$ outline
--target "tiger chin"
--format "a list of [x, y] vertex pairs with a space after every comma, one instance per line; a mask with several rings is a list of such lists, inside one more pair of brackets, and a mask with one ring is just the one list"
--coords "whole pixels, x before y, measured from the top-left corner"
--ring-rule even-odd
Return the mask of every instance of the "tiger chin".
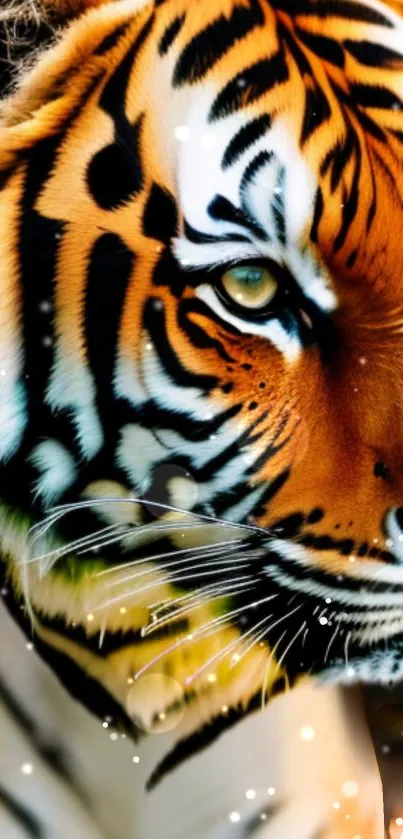
[[[286, 692], [317, 691], [317, 682], [392, 684], [403, 677], [403, 407], [403, 279], [403, 23], [399, 4], [366, 0], [204, 0], [142, 0], [49, 2], [37, 6], [44, 23], [28, 64], [11, 84], [2, 102], [0, 129], [0, 283], [2, 304], [0, 350], [0, 537], [4, 602], [71, 693], [102, 718], [135, 736], [170, 730], [175, 743], [149, 778], [150, 787], [236, 722]], [[371, 823], [357, 821], [356, 837], [380, 837], [379, 810]], [[349, 835], [350, 826], [331, 820], [325, 836]], [[30, 16], [23, 4], [0, 14], [12, 27], [13, 15]], [[335, 733], [343, 731], [343, 716], [335, 714]]]

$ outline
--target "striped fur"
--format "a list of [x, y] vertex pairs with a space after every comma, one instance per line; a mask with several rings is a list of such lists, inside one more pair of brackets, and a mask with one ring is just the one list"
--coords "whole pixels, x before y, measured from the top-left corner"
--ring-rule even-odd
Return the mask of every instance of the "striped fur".
[[[4, 101], [0, 127], [0, 257], [3, 310], [0, 343], [0, 409], [1, 553], [5, 603], [71, 692], [102, 717], [109, 716], [133, 736], [173, 723], [176, 743], [149, 781], [151, 787], [178, 763], [270, 697], [310, 675], [337, 681], [393, 682], [402, 677], [403, 581], [400, 380], [403, 376], [400, 221], [403, 217], [401, 171], [403, 128], [402, 22], [399, 5], [367, 0], [238, 0], [217, 0], [214, 5], [178, 0], [149, 3], [126, 0], [104, 4], [70, 4], [71, 15], [79, 18], [65, 29]], [[226, 294], [222, 278], [231, 267], [246, 264], [266, 267], [278, 291], [263, 311], [252, 311]], [[146, 684], [152, 685], [152, 707], [143, 697]]]

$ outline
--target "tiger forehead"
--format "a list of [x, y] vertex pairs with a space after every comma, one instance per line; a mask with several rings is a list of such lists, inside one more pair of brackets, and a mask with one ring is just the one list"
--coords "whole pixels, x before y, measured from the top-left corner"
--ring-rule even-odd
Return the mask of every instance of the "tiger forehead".
[[[45, 119], [10, 128], [10, 147], [29, 145], [62, 128], [65, 146], [73, 139], [64, 156], [65, 170], [83, 166], [82, 182], [99, 210], [120, 218], [128, 204], [137, 206], [140, 219], [144, 207], [141, 199], [153, 180], [173, 194], [187, 223], [204, 236], [215, 236], [211, 226], [215, 197], [222, 196], [238, 212], [242, 203], [253, 205], [253, 212], [244, 212], [256, 236], [271, 238], [274, 256], [284, 243], [319, 251], [330, 268], [376, 281], [379, 276], [395, 275], [400, 256], [387, 221], [392, 206], [396, 219], [402, 215], [401, 152], [403, 129], [402, 21], [383, 3], [339, 0], [289, 2], [258, 0], [215, 3], [213, 16], [210, 6], [180, 0], [143, 6], [126, 0], [88, 14], [41, 63], [5, 111], [6, 119], [18, 122], [18, 106], [24, 116], [40, 100]], [[55, 196], [56, 216], [62, 215], [59, 196]], [[7, 129], [2, 153], [7, 157]], [[232, 248], [230, 258], [240, 256]]]

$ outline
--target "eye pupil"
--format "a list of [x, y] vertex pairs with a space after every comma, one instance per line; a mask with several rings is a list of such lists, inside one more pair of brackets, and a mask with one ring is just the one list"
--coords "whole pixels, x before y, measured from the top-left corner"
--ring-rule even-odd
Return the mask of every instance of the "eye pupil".
[[234, 269], [234, 275], [237, 277], [238, 281], [246, 286], [254, 287], [264, 279], [264, 274], [263, 270], [259, 269], [248, 268], [244, 269], [242, 267], [238, 269]]

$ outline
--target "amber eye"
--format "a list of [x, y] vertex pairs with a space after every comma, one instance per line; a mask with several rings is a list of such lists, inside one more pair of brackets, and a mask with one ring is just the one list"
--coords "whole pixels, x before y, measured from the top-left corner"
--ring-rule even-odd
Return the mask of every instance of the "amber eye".
[[225, 272], [220, 278], [221, 286], [227, 297], [239, 306], [254, 310], [263, 309], [269, 305], [274, 298], [278, 290], [278, 282], [273, 276], [267, 268], [256, 265], [245, 265], [232, 268]]

